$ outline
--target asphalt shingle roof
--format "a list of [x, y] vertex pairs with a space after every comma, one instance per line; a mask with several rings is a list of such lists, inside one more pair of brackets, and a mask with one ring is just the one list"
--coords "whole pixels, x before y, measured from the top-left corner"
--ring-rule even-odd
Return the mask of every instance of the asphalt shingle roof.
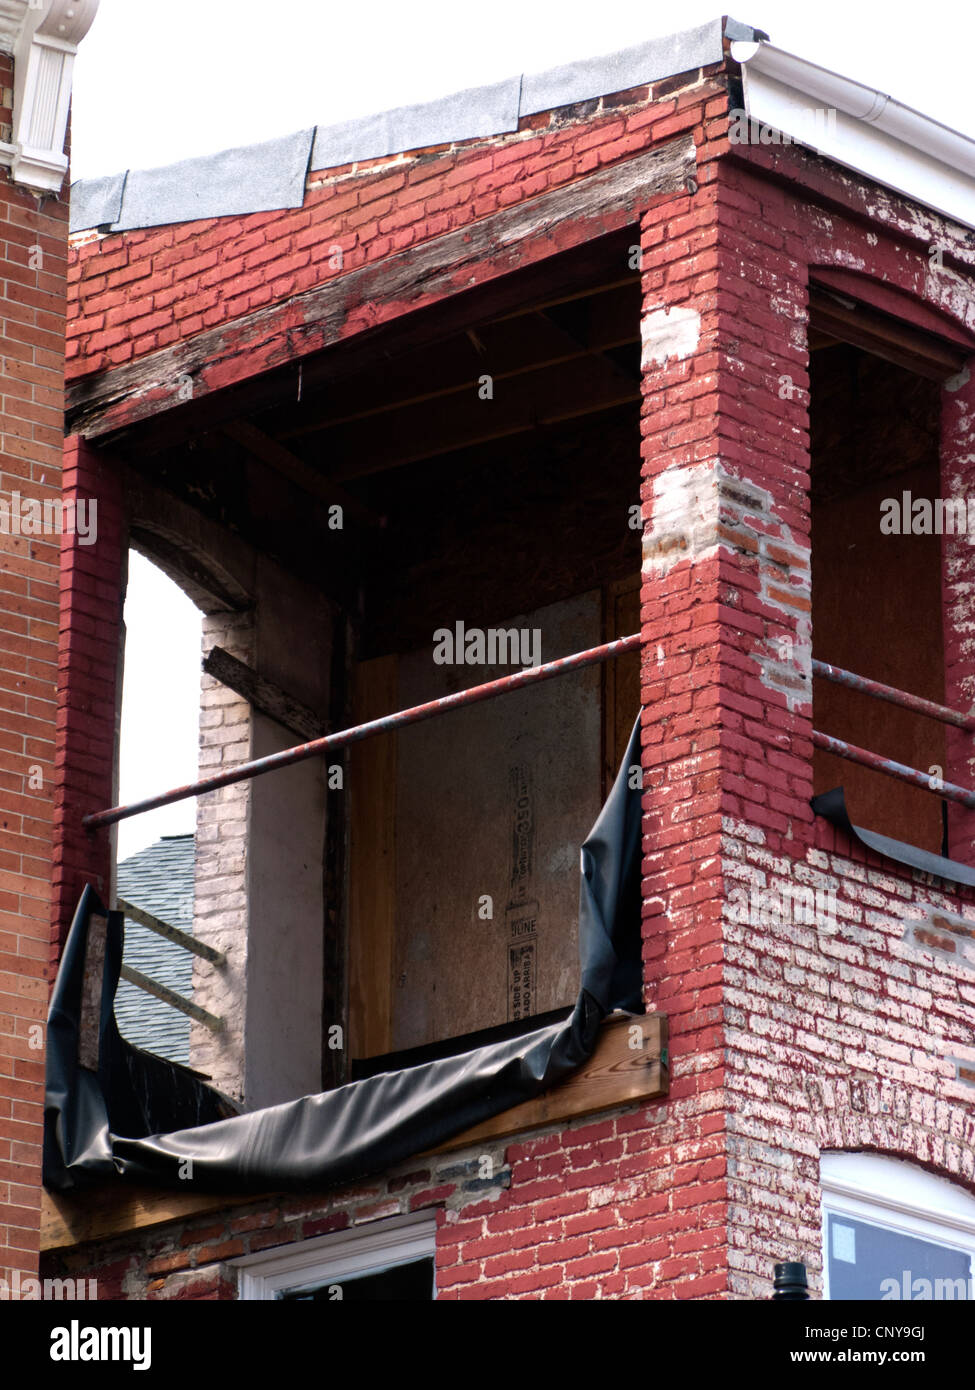
[[[117, 896], [169, 924], [191, 935], [193, 927], [195, 842], [193, 834], [164, 837], [119, 864], [117, 874]], [[185, 1065], [189, 1063], [190, 1018], [128, 982], [121, 980], [116, 994], [115, 1013], [121, 1034], [134, 1045]], [[154, 932], [126, 920], [123, 962], [187, 998], [192, 998], [192, 955]]]

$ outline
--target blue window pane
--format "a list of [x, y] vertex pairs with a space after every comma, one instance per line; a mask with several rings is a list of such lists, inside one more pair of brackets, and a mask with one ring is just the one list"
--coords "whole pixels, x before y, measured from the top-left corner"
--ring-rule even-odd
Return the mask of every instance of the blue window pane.
[[971, 1261], [968, 1253], [849, 1217], [829, 1213], [827, 1229], [830, 1300], [886, 1300], [939, 1301], [972, 1299]]

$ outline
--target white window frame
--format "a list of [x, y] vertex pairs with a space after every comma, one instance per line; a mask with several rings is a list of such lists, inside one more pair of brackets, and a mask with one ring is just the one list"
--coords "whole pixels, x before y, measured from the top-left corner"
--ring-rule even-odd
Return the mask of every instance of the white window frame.
[[[377, 1272], [422, 1259], [436, 1258], [436, 1215], [432, 1211], [418, 1214], [395, 1217], [360, 1228], [335, 1233], [231, 1260], [226, 1263], [238, 1269], [238, 1299], [244, 1301], [274, 1301], [279, 1292], [301, 1290]], [[436, 1298], [435, 1280], [432, 1297]]]
[[834, 1153], [821, 1154], [822, 1224], [824, 1299], [829, 1299], [829, 1256], [828, 1243], [829, 1215], [850, 1217], [969, 1254], [971, 1274], [975, 1276], [975, 1198], [958, 1185], [902, 1160], [872, 1153]]

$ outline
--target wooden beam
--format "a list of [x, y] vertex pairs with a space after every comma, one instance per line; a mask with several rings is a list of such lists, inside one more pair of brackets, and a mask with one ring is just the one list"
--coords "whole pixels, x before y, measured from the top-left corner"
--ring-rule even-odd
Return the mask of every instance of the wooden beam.
[[347, 426], [339, 426], [316, 437], [332, 474], [344, 480], [365, 476], [639, 400], [641, 386], [598, 359], [585, 354], [557, 366], [518, 376], [510, 381], [497, 383], [493, 399], [481, 400], [475, 389], [445, 398], [433, 411], [424, 402]]
[[669, 1093], [669, 1065], [667, 1019], [663, 1014], [612, 1016], [604, 1022], [601, 1037], [591, 1061], [554, 1087], [471, 1128], [427, 1152], [437, 1153], [510, 1136], [549, 1124], [574, 1119], [618, 1105], [661, 1098]]
[[378, 526], [382, 524], [380, 519], [336, 483], [323, 475], [297, 456], [283, 444], [267, 435], [250, 422], [238, 419], [225, 423], [222, 432], [276, 472], [327, 506], [339, 506], [353, 519], [371, 526]]
[[211, 1032], [221, 1032], [224, 1026], [223, 1020], [189, 1001], [183, 996], [145, 975], [133, 967], [123, 964], [120, 968], [120, 977], [140, 989], [207, 1027]]
[[967, 355], [964, 350], [861, 303], [856, 303], [829, 291], [811, 287], [809, 298], [810, 328], [861, 348], [928, 379], [942, 382], [962, 371]]
[[[689, 132], [661, 146], [394, 255], [336, 277], [317, 287], [114, 369], [79, 378], [68, 390], [68, 431], [94, 439], [178, 406], [186, 399], [186, 382], [192, 382], [193, 399], [184, 407], [189, 417], [200, 398], [306, 357], [412, 311], [424, 308], [559, 252], [614, 231], [637, 220], [655, 197], [682, 192], [695, 168], [695, 145]], [[226, 419], [247, 411], [237, 396]], [[510, 303], [498, 302], [498, 313], [517, 304], [517, 294]], [[251, 391], [251, 412], [264, 402]]]
[[[350, 1056], [377, 1056], [389, 1051], [392, 1045], [393, 979], [395, 939], [396, 877], [396, 799], [397, 735], [389, 733], [352, 745], [349, 750], [349, 872], [348, 876], [349, 1042]], [[398, 707], [398, 659], [395, 655], [376, 658], [356, 664], [353, 680], [353, 722], [363, 722], [383, 716]]]
[[274, 434], [281, 439], [293, 439], [395, 410], [465, 392], [475, 393], [479, 376], [488, 372], [495, 383], [640, 341], [640, 302], [637, 284], [631, 279], [623, 293], [618, 290], [593, 315], [592, 342], [584, 344], [571, 340], [551, 316], [551, 309], [526, 309], [514, 319], [480, 325], [425, 352], [413, 353], [390, 364], [383, 374], [380, 393], [371, 374], [338, 392], [336, 402], [311, 400], [307, 409], [289, 408], [289, 424]]
[[220, 647], [215, 645], [204, 657], [202, 667], [206, 673], [247, 700], [255, 710], [269, 717], [305, 741], [311, 741], [329, 733], [328, 724], [314, 711]]
[[[639, 333], [633, 333], [625, 340], [603, 344], [590, 329], [584, 332], [560, 320], [558, 316], [560, 311], [556, 309], [539, 310], [539, 316], [559, 333], [568, 350], [570, 345], [575, 349], [577, 354], [602, 363], [609, 372], [618, 379], [639, 385], [643, 376], [638, 362], [632, 370], [626, 371], [608, 354], [612, 349], [639, 340]], [[578, 306], [567, 306], [572, 309]]]
[[224, 954], [191, 935], [176, 928], [143, 909], [119, 898], [117, 902], [118, 910], [122, 912], [126, 918], [165, 938], [174, 944], [216, 965], [226, 964], [226, 958]]
[[92, 912], [89, 917], [85, 954], [79, 1027], [78, 1059], [81, 1066], [93, 1071], [98, 1071], [100, 1054], [101, 1007], [104, 979], [104, 970], [107, 936], [107, 918], [103, 915]]
[[[593, 1057], [573, 1075], [549, 1091], [463, 1132], [430, 1153], [448, 1152], [467, 1145], [527, 1132], [535, 1128], [614, 1107], [662, 1099], [669, 1093], [668, 1022], [662, 1014], [641, 1016], [615, 1015], [604, 1021]], [[69, 1196], [43, 1191], [41, 1221], [41, 1249], [51, 1250], [132, 1233], [161, 1224], [265, 1200], [275, 1193], [216, 1194], [145, 1188], [118, 1182]], [[321, 1192], [322, 1203], [328, 1202], [328, 1191]]]

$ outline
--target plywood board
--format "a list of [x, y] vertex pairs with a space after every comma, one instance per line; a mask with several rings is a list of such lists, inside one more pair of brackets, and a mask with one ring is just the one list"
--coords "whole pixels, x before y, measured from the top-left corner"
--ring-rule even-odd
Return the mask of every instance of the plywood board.
[[[349, 1047], [351, 1056], [372, 1056], [391, 1050], [391, 1022], [396, 846], [395, 804], [397, 735], [384, 733], [350, 746], [348, 782], [349, 808]], [[354, 674], [354, 719], [357, 724], [393, 712], [397, 707], [397, 658], [390, 655], [359, 664]]]
[[[601, 679], [598, 668], [589, 668], [404, 730], [398, 735], [395, 927], [392, 1048], [406, 1049], [573, 1003], [578, 987], [578, 850], [601, 809]], [[599, 644], [602, 625], [602, 596], [597, 590], [498, 622], [499, 627], [539, 633], [542, 661]], [[435, 664], [432, 644], [400, 658], [397, 704], [405, 708], [494, 678], [517, 668]]]

